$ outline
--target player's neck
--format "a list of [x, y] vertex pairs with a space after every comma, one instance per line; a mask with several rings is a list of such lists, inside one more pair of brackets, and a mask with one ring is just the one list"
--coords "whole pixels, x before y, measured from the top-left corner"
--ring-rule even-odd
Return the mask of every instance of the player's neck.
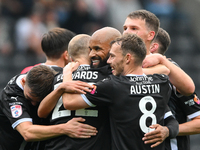
[[59, 67], [63, 67], [62, 68], [66, 65], [64, 61], [57, 59], [58, 60], [53, 59], [55, 60], [45, 60], [47, 61], [43, 64], [48, 65], [55, 65]]
[[143, 75], [144, 74], [143, 70], [141, 66], [137, 66], [139, 67], [131, 67], [125, 70], [123, 74], [124, 75], [130, 74], [139, 75]]
[[150, 43], [146, 43], [145, 46], [146, 44], [146, 51], [147, 49], [146, 55], [149, 55], [150, 53]]
[[89, 60], [84, 58], [79, 58], [81, 59], [76, 59], [75, 61], [79, 62], [80, 65], [90, 65], [90, 61]]

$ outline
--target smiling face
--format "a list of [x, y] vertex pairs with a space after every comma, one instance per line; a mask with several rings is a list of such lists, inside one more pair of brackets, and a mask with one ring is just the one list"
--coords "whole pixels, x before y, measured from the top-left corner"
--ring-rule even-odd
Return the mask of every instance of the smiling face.
[[122, 50], [120, 49], [121, 47], [118, 43], [114, 43], [111, 48], [110, 53], [110, 55], [107, 61], [108, 64], [110, 64], [112, 70], [112, 74], [116, 76], [123, 75], [124, 69], [124, 61], [125, 63], [124, 58], [126, 57], [122, 54]]
[[108, 54], [110, 49], [110, 43], [106, 42], [105, 41], [104, 39], [100, 38], [91, 38], [90, 42], [89, 43], [90, 52], [89, 56], [92, 62], [91, 66], [94, 68], [98, 68], [106, 65], [107, 64], [106, 62], [108, 58]]

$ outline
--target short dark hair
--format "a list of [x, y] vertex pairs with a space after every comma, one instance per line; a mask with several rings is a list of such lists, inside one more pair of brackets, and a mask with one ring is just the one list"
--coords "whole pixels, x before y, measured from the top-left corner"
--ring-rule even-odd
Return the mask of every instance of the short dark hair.
[[76, 34], [67, 29], [61, 28], [55, 28], [49, 31], [49, 32], [44, 34], [41, 42], [41, 46], [43, 51], [46, 55], [49, 58], [53, 58], [57, 59], [60, 58], [63, 53], [68, 49], [68, 45], [70, 41], [75, 35]]
[[159, 28], [157, 36], [154, 40], [155, 43], [156, 41], [159, 45], [158, 52], [163, 55], [164, 55], [166, 51], [167, 51], [170, 44], [171, 44], [171, 40], [169, 35], [164, 29], [160, 28]]
[[47, 66], [43, 65], [38, 65], [36, 66], [35, 66], [28, 72], [26, 76], [26, 80], [25, 84], [30, 88], [31, 92], [30, 94], [35, 97], [39, 98], [41, 100], [47, 96], [45, 95], [47, 95], [52, 91], [53, 87], [53, 83], [54, 77], [56, 73], [53, 69]]
[[127, 17], [133, 19], [141, 19], [145, 21], [147, 28], [148, 28], [153, 31], [155, 32], [155, 34], [154, 38], [155, 38], [158, 32], [158, 28], [160, 27], [160, 22], [156, 15], [149, 11], [145, 10], [136, 10], [138, 11], [134, 11], [130, 13]]
[[134, 56], [135, 60], [135, 64], [137, 65], [141, 65], [143, 61], [146, 56], [146, 47], [143, 41], [140, 37], [135, 34], [126, 34], [124, 35], [120, 38], [118, 38], [112, 42], [111, 41], [111, 45], [115, 43], [119, 43], [117, 44], [121, 45], [122, 54], [125, 56], [127, 53], [131, 53]]

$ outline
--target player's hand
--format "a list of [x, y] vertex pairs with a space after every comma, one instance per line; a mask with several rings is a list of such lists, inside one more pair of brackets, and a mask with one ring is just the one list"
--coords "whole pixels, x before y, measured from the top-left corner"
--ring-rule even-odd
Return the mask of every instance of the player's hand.
[[94, 136], [98, 133], [97, 132], [96, 128], [86, 124], [80, 123], [85, 121], [86, 120], [80, 117], [78, 118], [74, 118], [69, 121], [65, 124], [65, 134], [72, 138], [91, 138], [89, 137]]
[[63, 92], [71, 93], [80, 94], [86, 94], [86, 92], [91, 92], [91, 90], [93, 87], [93, 86], [85, 82], [79, 81], [70, 81], [66, 82], [63, 82], [61, 85], [62, 90], [63, 88]]
[[151, 145], [151, 148], [155, 147], [162, 143], [169, 135], [169, 129], [167, 127], [159, 125], [160, 124], [154, 124], [156, 125], [152, 125], [149, 127], [153, 129], [154, 128], [155, 130], [145, 134], [142, 140], [143, 140], [145, 144], [149, 144], [153, 143], [155, 144]]
[[76, 70], [79, 66], [80, 65], [79, 62], [71, 62], [67, 64], [63, 69], [63, 75], [65, 75], [65, 74], [70, 72], [71, 73]]
[[162, 54], [150, 54], [152, 55], [147, 55], [143, 61], [142, 67], [145, 68], [151, 67], [159, 64], [163, 64], [161, 63], [162, 59], [166, 59], [166, 57], [161, 55]]

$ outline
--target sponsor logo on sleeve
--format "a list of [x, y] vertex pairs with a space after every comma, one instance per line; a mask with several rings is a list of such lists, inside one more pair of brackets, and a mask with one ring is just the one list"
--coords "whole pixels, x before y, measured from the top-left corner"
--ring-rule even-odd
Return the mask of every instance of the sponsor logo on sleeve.
[[197, 102], [195, 103], [200, 104], [200, 101], [198, 97], [196, 96], [198, 95], [194, 95], [194, 102]]
[[89, 93], [94, 94], [95, 92], [97, 87], [94, 85], [93, 86], [92, 91]]
[[22, 109], [21, 105], [14, 105], [10, 107], [11, 111], [13, 117], [16, 118], [20, 117], [22, 114]]

